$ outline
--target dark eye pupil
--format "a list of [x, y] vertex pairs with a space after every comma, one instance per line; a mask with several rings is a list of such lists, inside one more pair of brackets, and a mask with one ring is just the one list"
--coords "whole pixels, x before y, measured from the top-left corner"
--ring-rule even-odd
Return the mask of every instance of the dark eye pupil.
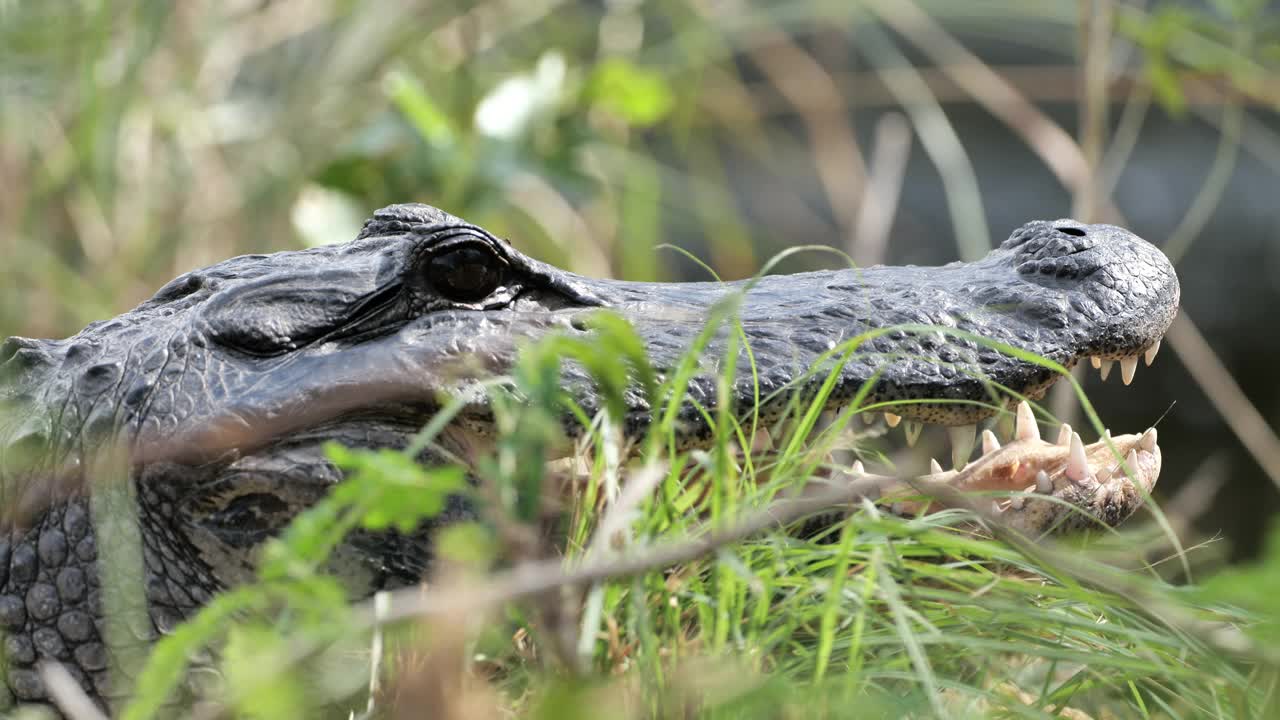
[[433, 287], [439, 292], [450, 299], [462, 302], [472, 302], [482, 299], [495, 290], [501, 279], [500, 263], [491, 252], [471, 247], [464, 247], [444, 252], [430, 259], [428, 267], [428, 277]]

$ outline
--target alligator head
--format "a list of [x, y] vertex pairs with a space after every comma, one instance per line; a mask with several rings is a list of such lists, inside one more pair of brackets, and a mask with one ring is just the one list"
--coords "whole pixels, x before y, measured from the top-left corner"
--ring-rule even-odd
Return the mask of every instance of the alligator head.
[[[703, 329], [713, 304], [741, 292], [738, 312], [758, 378], [739, 377], [732, 391], [741, 410], [755, 397], [808, 391], [832, 372], [838, 374], [829, 404], [842, 405], [870, 383], [865, 401], [891, 411], [889, 420], [965, 427], [998, 411], [1012, 397], [1040, 398], [1057, 374], [1008, 348], [1030, 351], [1068, 368], [1085, 359], [1121, 362], [1128, 377], [1138, 356], [1156, 346], [1176, 311], [1179, 290], [1173, 268], [1158, 250], [1121, 228], [1064, 221], [1027, 223], [982, 261], [934, 267], [879, 267], [764, 277], [753, 283], [639, 283], [588, 279], [531, 259], [480, 228], [427, 205], [398, 205], [378, 211], [352, 243], [309, 250], [237, 258], [178, 277], [136, 309], [59, 342], [11, 338], [0, 349], [0, 502], [9, 528], [0, 532], [0, 626], [4, 631], [5, 683], [0, 683], [0, 704], [45, 698], [36, 668], [42, 657], [58, 660], [96, 697], [106, 696], [109, 656], [103, 644], [93, 513], [95, 449], [126, 448], [142, 548], [147, 627], [136, 630], [143, 639], [168, 630], [219, 591], [252, 576], [254, 550], [342, 477], [320, 450], [331, 439], [356, 447], [403, 447], [449, 396], [469, 398], [466, 406], [440, 438], [446, 449], [465, 455], [486, 441], [493, 418], [479, 381], [510, 369], [520, 345], [552, 333], [591, 335], [587, 314], [606, 307], [632, 322], [658, 371], [670, 370]], [[333, 566], [358, 594], [418, 580], [430, 555], [428, 527], [408, 536], [353, 535], [336, 552]], [[1103, 474], [1103, 454], [1082, 456], [1070, 445], [1039, 448], [1020, 423], [1021, 454], [1003, 482], [1089, 505], [1080, 477]], [[728, 329], [713, 335], [689, 392], [690, 407], [717, 403], [715, 373], [733, 337]], [[1125, 473], [1107, 472], [1107, 488], [1122, 477], [1148, 490], [1160, 468], [1153, 437], [1128, 443], [1147, 453]], [[570, 364], [563, 381], [582, 406], [592, 411], [599, 401], [586, 373]], [[634, 393], [624, 426], [638, 434], [650, 415], [642, 394]], [[843, 365], [830, 363], [833, 348], [874, 330]], [[690, 411], [676, 432], [691, 445], [707, 430]], [[1118, 523], [1141, 499], [1100, 517]]]

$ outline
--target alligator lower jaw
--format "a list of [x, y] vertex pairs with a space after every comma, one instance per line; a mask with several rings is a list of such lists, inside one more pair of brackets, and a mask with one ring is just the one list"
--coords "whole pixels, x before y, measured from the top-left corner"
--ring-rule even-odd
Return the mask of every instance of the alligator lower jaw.
[[[991, 430], [983, 430], [981, 456], [960, 470], [944, 470], [936, 460], [930, 460], [931, 472], [917, 477], [870, 473], [860, 460], [843, 470], [827, 469], [806, 480], [817, 485], [858, 482], [876, 489], [869, 497], [884, 509], [903, 516], [926, 514], [946, 508], [930, 491], [930, 486], [944, 485], [964, 495], [1008, 527], [1031, 536], [1071, 531], [1093, 526], [1115, 527], [1143, 506], [1159, 478], [1162, 460], [1154, 427], [1140, 434], [1111, 435], [1108, 430], [1100, 440], [1087, 445], [1069, 425], [1060, 425], [1054, 442], [1043, 440], [1028, 402], [1018, 403], [1013, 437], [1002, 445]], [[589, 482], [590, 466], [579, 453], [568, 453], [548, 466], [568, 481]], [[754, 455], [771, 452], [775, 448], [768, 432], [758, 431], [749, 451]]]
[[990, 429], [983, 432], [983, 455], [962, 470], [944, 470], [936, 460], [931, 461], [931, 472], [913, 480], [868, 473], [859, 461], [848, 474], [851, 479], [872, 479], [881, 490], [879, 502], [897, 514], [914, 515], [942, 509], [936, 501], [927, 498], [929, 484], [944, 484], [971, 497], [987, 495], [991, 514], [1012, 528], [1034, 535], [1098, 525], [1116, 526], [1143, 505], [1157, 481], [1161, 468], [1161, 454], [1154, 427], [1141, 434], [1111, 436], [1109, 431], [1098, 441], [1088, 445], [1066, 424], [1061, 426], [1055, 443], [1042, 440], [1029, 404], [1019, 403], [1014, 438], [1002, 446]]

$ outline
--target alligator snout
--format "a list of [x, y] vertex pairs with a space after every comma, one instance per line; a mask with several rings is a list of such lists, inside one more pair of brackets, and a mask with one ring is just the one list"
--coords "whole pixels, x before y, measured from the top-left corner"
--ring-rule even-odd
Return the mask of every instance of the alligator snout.
[[1068, 220], [1031, 222], [1016, 230], [1000, 249], [1012, 252], [1017, 271], [1027, 282], [1045, 288], [1047, 293], [1057, 289], [1068, 291], [1067, 327], [1076, 330], [1073, 352], [1077, 361], [1087, 357], [1105, 380], [1116, 361], [1120, 362], [1124, 384], [1131, 383], [1141, 356], [1149, 366], [1159, 350], [1161, 339], [1176, 313], [1179, 300], [1179, 284], [1171, 263], [1158, 249], [1124, 229], [1109, 224], [1087, 225]]

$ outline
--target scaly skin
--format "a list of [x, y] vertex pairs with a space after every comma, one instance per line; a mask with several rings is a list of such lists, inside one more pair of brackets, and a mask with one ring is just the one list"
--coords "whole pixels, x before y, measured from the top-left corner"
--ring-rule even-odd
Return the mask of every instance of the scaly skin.
[[[320, 449], [329, 440], [356, 447], [401, 447], [439, 408], [442, 395], [463, 395], [471, 402], [441, 438], [446, 449], [466, 456], [484, 448], [492, 434], [492, 414], [477, 381], [509, 370], [521, 344], [556, 332], [591, 336], [583, 318], [604, 307], [632, 322], [659, 372], [670, 371], [698, 334], [715, 302], [739, 293], [742, 331], [754, 354], [761, 396], [777, 396], [761, 410], [775, 415], [791, 392], [808, 393], [833, 370], [823, 354], [862, 333], [883, 328], [838, 369], [830, 405], [842, 405], [872, 381], [866, 401], [892, 408], [891, 422], [930, 422], [962, 427], [987, 417], [1013, 394], [1039, 398], [1056, 378], [1052, 370], [975, 341], [976, 336], [1041, 355], [1068, 367], [1085, 359], [1120, 361], [1129, 375], [1136, 357], [1156, 345], [1176, 311], [1179, 284], [1161, 252], [1121, 228], [1064, 221], [1027, 223], [984, 260], [938, 267], [880, 267], [765, 277], [754, 283], [632, 283], [585, 278], [536, 261], [474, 225], [424, 205], [398, 205], [379, 211], [352, 243], [303, 251], [237, 258], [181, 276], [136, 309], [61, 341], [11, 338], [0, 346], [0, 513], [0, 614], [6, 665], [0, 705], [46, 699], [35, 669], [41, 657], [58, 660], [96, 698], [110, 697], [95, 528], [102, 448], [124, 448], [142, 548], [142, 626], [130, 626], [139, 644], [167, 631], [218, 592], [252, 576], [253, 551], [342, 478]], [[417, 581], [429, 562], [431, 525], [407, 535], [354, 534], [338, 546], [331, 569], [358, 595]], [[1138, 500], [1108, 510], [1126, 490], [1112, 482], [1055, 484], [1052, 493], [1108, 522], [1118, 522]], [[734, 337], [724, 328], [713, 336], [688, 398], [706, 408], [717, 403], [716, 368]], [[564, 386], [589, 413], [600, 400], [582, 367], [568, 364]], [[703, 442], [707, 428], [689, 402], [677, 433], [686, 446]], [[625, 431], [638, 436], [650, 415], [640, 393], [631, 393]], [[1053, 473], [1062, 451], [1029, 447], [1025, 466]], [[732, 391], [738, 410], [747, 408], [757, 388], [740, 372]], [[1137, 486], [1148, 489], [1158, 473], [1158, 452], [1136, 469]], [[1028, 530], [1047, 528], [1039, 503], [1023, 501]], [[459, 504], [441, 522], [466, 512]]]

